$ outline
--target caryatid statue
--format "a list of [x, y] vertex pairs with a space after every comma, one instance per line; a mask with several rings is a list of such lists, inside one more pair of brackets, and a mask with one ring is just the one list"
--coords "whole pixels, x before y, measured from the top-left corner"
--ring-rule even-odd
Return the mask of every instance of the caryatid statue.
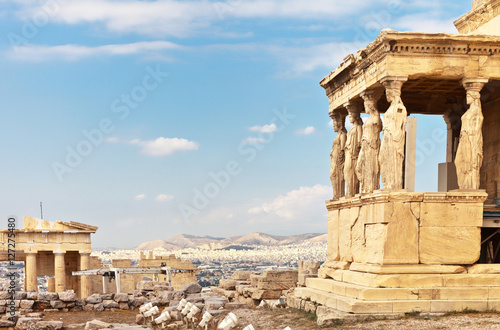
[[455, 160], [455, 164], [457, 172], [458, 184], [460, 189], [479, 189], [480, 183], [480, 170], [483, 160], [483, 143], [482, 128], [484, 117], [483, 118], [480, 96], [480, 92], [489, 79], [481, 78], [465, 78], [463, 84], [467, 93], [467, 103], [470, 107], [461, 118], [462, 125], [461, 127], [459, 143]]
[[380, 181], [380, 170], [378, 158], [380, 149], [380, 133], [382, 129], [382, 122], [377, 107], [377, 102], [382, 94], [375, 91], [366, 91], [361, 95], [364, 101], [365, 111], [369, 116], [362, 128], [361, 148], [356, 165], [356, 175], [360, 183], [360, 192], [364, 194], [372, 192], [380, 188], [379, 179]]
[[348, 131], [345, 149], [344, 179], [346, 184], [345, 193], [345, 197], [352, 197], [359, 193], [359, 181], [355, 171], [361, 147], [361, 142], [363, 129], [362, 128], [363, 123], [360, 117], [360, 115], [362, 108], [362, 104], [354, 103], [350, 103], [345, 106], [348, 111], [350, 124], [352, 124], [352, 128]]
[[345, 118], [342, 114], [338, 112], [334, 112], [331, 116], [333, 120], [333, 127], [337, 135], [333, 142], [331, 153], [330, 155], [331, 159], [331, 163], [330, 178], [332, 183], [333, 191], [333, 200], [336, 200], [343, 196], [345, 191], [344, 172], [343, 174], [345, 159], [345, 146], [346, 142], [347, 134], [345, 127]]
[[407, 79], [407, 77], [387, 77], [381, 81], [386, 89], [386, 97], [390, 105], [384, 116], [383, 134], [379, 156], [379, 160], [381, 172], [382, 182], [385, 189], [395, 190], [396, 189], [403, 189], [403, 165], [405, 154], [405, 147], [407, 111], [401, 99], [401, 89], [403, 84]]

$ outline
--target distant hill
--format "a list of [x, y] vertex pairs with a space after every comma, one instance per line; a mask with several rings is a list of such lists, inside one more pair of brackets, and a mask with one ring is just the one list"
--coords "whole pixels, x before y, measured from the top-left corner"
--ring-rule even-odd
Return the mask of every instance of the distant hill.
[[312, 233], [289, 236], [279, 236], [256, 232], [241, 236], [237, 236], [226, 238], [221, 238], [206, 236], [201, 237], [199, 236], [184, 234], [177, 235], [165, 240], [157, 240], [145, 242], [136, 247], [136, 250], [151, 250], [157, 248], [163, 248], [167, 250], [177, 250], [185, 248], [223, 249], [232, 246], [271, 246], [310, 243], [323, 243], [327, 242], [327, 234]]
[[308, 239], [308, 242], [313, 243], [327, 243], [328, 239], [328, 235], [326, 234], [321, 234], [321, 235], [313, 237], [313, 238]]
[[218, 238], [207, 236], [200, 237], [198, 236], [184, 234], [180, 234], [172, 237], [166, 240], [165, 242], [176, 246], [180, 248], [192, 248], [197, 247], [204, 244], [216, 243], [220, 243], [224, 238]]
[[221, 243], [229, 245], [262, 245], [266, 246], [277, 245], [286, 237], [279, 236], [275, 236], [257, 232], [241, 236], [231, 237], [223, 240]]
[[180, 248], [176, 245], [167, 243], [166, 241], [162, 240], [155, 240], [151, 241], [145, 242], [134, 248], [137, 250], [152, 250], [156, 248], [163, 248], [167, 250], [177, 250]]

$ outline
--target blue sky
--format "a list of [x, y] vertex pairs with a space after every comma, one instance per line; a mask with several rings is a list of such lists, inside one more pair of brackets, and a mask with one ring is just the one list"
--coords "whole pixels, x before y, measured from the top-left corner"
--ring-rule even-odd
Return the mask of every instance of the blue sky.
[[[256, 231], [284, 235], [312, 232], [326, 232], [325, 200], [331, 198], [329, 175], [329, 154], [334, 133], [329, 123], [327, 98], [318, 81], [339, 65], [344, 57], [371, 42], [384, 27], [404, 31], [442, 32], [457, 33], [452, 22], [470, 9], [471, 1], [317, 0], [145, 1], [81, 0], [0, 0], [0, 75], [1, 123], [0, 140], [2, 184], [0, 206], [6, 227], [8, 215], [40, 217], [39, 202], [44, 201], [44, 219], [83, 222], [100, 227], [93, 239], [94, 247], [133, 247], [144, 241], [167, 238], [180, 233], [228, 237]], [[419, 117], [417, 168], [417, 191], [437, 191], [437, 163], [445, 161], [444, 144], [431, 139], [432, 131], [445, 129], [442, 117]]]

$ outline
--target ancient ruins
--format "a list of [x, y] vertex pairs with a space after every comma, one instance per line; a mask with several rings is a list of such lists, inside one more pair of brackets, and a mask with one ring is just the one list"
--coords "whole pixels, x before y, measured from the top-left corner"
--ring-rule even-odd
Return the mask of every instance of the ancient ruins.
[[[50, 276], [48, 283], [48, 291], [57, 293], [72, 290], [79, 296], [85, 297], [91, 294], [91, 287], [87, 277], [80, 278], [72, 276], [71, 272], [82, 269], [89, 269], [90, 265], [91, 243], [91, 235], [97, 231], [98, 227], [71, 221], [69, 223], [61, 221], [51, 222], [31, 217], [24, 217], [22, 230], [15, 230], [15, 261], [25, 261], [25, 290], [38, 290], [37, 276], [46, 275]], [[0, 255], [0, 261], [10, 261], [8, 253], [8, 238], [9, 230], [1, 230], [2, 240], [2, 251]]]
[[[482, 249], [482, 240], [497, 248], [498, 242], [489, 241], [498, 231], [499, 221], [482, 221], [485, 203], [494, 203], [500, 194], [500, 136], [498, 130], [500, 123], [500, 0], [473, 1], [473, 10], [454, 22], [460, 34], [399, 32], [386, 29], [371, 43], [353, 55], [347, 56], [342, 64], [320, 82], [329, 99], [329, 111], [337, 136], [333, 142], [331, 158], [332, 201], [327, 201], [328, 217], [328, 261], [321, 266], [317, 276], [305, 279], [306, 286], [297, 288], [288, 305], [304, 309], [306, 302], [313, 302], [319, 319], [324, 319], [342, 312], [368, 314], [460, 311], [466, 308], [479, 311], [500, 310], [500, 266], [497, 253], [485, 255], [486, 246]], [[415, 174], [414, 162], [409, 161], [416, 145], [408, 142], [407, 121], [411, 114], [443, 115], [443, 135], [447, 135], [446, 164], [440, 164], [440, 192], [415, 193], [412, 182]], [[348, 114], [353, 127], [346, 133], [345, 119]], [[369, 115], [364, 125], [360, 122], [359, 115], [363, 112]]]
[[[16, 237], [15, 260], [9, 259], [8, 248], [8, 240], [9, 230], [1, 230], [2, 240], [2, 249], [0, 261], [21, 261], [25, 262], [25, 272], [24, 291], [38, 291], [38, 276], [47, 276], [47, 291], [57, 293], [68, 291], [72, 291], [80, 298], [84, 298], [96, 293], [117, 293], [116, 277], [112, 276], [104, 277], [100, 275], [86, 275], [76, 276], [74, 272], [97, 269], [133, 269], [131, 259], [113, 260], [111, 265], [103, 265], [99, 258], [91, 255], [91, 235], [97, 231], [98, 227], [72, 221], [68, 223], [61, 221], [52, 222], [27, 216], [23, 220], [23, 228], [14, 230]], [[122, 293], [132, 293], [145, 276], [149, 276], [157, 283], [163, 283], [170, 280], [169, 285], [179, 290], [186, 284], [196, 282], [196, 275], [198, 270], [191, 262], [181, 260], [174, 255], [166, 256], [155, 256], [151, 251], [147, 254], [142, 252], [137, 268], [169, 267], [173, 269], [169, 279], [166, 274], [147, 273], [148, 271], [123, 274], [120, 279]]]

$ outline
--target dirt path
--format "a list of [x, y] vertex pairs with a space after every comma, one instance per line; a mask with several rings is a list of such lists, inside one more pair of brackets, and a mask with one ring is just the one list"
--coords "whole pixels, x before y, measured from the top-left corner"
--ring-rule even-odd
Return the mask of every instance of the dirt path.
[[130, 311], [118, 310], [114, 312], [110, 311], [104, 311], [100, 312], [92, 311], [66, 312], [54, 312], [46, 313], [43, 317], [43, 321], [63, 321], [65, 327], [70, 325], [81, 324], [83, 325], [80, 327], [72, 327], [72, 329], [79, 330], [83, 330], [86, 322], [96, 319], [105, 322], [110, 323], [131, 324], [135, 324], [135, 320], [138, 310]]
[[[253, 325], [256, 330], [282, 330], [288, 326], [293, 330], [341, 329], [383, 329], [387, 330], [404, 329], [469, 329], [473, 330], [482, 329], [500, 329], [500, 313], [488, 313], [454, 314], [440, 317], [430, 316], [417, 316], [396, 320], [386, 320], [366, 322], [354, 324], [340, 324], [324, 327], [317, 326], [314, 315], [291, 309], [239, 309], [232, 312], [238, 316], [239, 323], [235, 330], [241, 330], [249, 324]], [[84, 324], [88, 321], [96, 319], [109, 323], [135, 324], [135, 317], [138, 311], [124, 311], [120, 310], [113, 312], [109, 311], [97, 312], [90, 312], [86, 311], [65, 313], [58, 312], [54, 313], [48, 313], [42, 318], [46, 320], [64, 321], [65, 327], [72, 324]], [[84, 329], [84, 326], [70, 327], [77, 330]]]

